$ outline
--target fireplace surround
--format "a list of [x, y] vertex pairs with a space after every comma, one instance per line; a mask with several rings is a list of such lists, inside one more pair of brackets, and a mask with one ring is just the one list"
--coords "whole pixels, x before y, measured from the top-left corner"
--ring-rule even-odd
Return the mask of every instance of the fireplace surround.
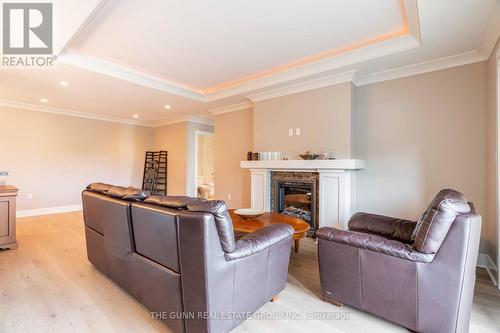
[[315, 228], [326, 226], [347, 229], [347, 224], [352, 212], [356, 212], [355, 189], [356, 171], [364, 168], [365, 164], [363, 160], [349, 159], [339, 159], [335, 160], [274, 160], [252, 161], [241, 161], [240, 166], [251, 171], [251, 208], [267, 211], [273, 211], [271, 201], [276, 199], [272, 193], [277, 190], [276, 185], [272, 186], [271, 175], [275, 172], [293, 173], [299, 176], [308, 177], [312, 174], [317, 174], [318, 180], [316, 184], [316, 210]]

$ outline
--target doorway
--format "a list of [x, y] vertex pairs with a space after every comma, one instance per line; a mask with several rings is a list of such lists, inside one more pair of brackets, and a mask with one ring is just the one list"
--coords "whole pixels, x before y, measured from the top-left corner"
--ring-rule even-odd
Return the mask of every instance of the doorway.
[[214, 142], [214, 133], [202, 131], [196, 131], [195, 140], [195, 174], [196, 196], [202, 198], [213, 201], [215, 192], [214, 190], [215, 186], [214, 155], [215, 155]]

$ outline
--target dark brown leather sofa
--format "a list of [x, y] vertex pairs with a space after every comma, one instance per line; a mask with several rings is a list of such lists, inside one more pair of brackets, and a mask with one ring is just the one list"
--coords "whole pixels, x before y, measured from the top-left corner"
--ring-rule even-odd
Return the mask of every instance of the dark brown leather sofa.
[[204, 201], [187, 197], [152, 197], [140, 190], [97, 183], [89, 185], [82, 195], [88, 258], [92, 264], [138, 300], [176, 332], [198, 333], [203, 332], [228, 332], [285, 288], [287, 276], [293, 230], [287, 225], [273, 225], [235, 240], [232, 224], [223, 201]]
[[417, 222], [377, 215], [362, 213], [355, 214], [349, 222], [349, 231], [344, 231], [325, 227], [317, 230], [319, 263], [321, 287], [325, 299], [335, 304], [344, 303], [371, 313], [406, 327], [413, 331], [431, 333], [468, 332], [470, 320], [481, 226], [481, 217], [476, 213], [472, 204], [468, 202], [461, 193], [448, 189], [439, 192]]

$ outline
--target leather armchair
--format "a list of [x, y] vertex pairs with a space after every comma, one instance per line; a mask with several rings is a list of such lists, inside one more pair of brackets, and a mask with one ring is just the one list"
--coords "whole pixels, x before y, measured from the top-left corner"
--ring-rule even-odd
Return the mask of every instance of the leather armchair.
[[318, 253], [321, 287], [325, 300], [339, 305], [343, 303], [374, 314], [418, 332], [468, 332], [470, 318], [481, 227], [481, 217], [476, 213], [472, 203], [468, 203], [462, 194], [453, 190], [447, 189], [439, 192], [417, 221], [413, 221], [372, 214], [359, 213], [353, 216], [349, 222], [349, 231], [325, 227], [317, 230], [318, 244]]

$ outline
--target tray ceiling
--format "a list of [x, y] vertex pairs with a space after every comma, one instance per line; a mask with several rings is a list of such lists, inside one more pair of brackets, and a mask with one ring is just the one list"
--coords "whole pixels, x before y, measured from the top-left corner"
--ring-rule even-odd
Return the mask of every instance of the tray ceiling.
[[402, 2], [398, 0], [366, 0], [362, 1], [340, 0], [293, 1], [285, 0], [262, 1], [228, 0], [188, 1], [184, 0], [151, 0], [139, 2], [135, 0], [111, 0], [101, 13], [70, 46], [71, 50], [103, 59], [203, 92], [237, 81], [271, 72], [276, 68], [296, 63], [306, 58], [315, 56], [362, 43], [407, 32], [406, 17]]
[[[241, 0], [144, 0], [54, 0], [57, 65], [53, 68], [40, 70], [0, 68], [0, 105], [74, 115], [86, 114], [90, 117], [152, 126], [193, 117], [209, 118], [211, 110], [225, 112], [248, 106], [248, 99], [258, 100], [347, 81], [360, 85], [488, 59], [500, 32], [500, 2], [496, 0], [481, 0], [481, 6], [474, 0], [321, 0], [314, 1], [300, 0], [245, 1]], [[70, 83], [65, 88], [58, 83], [61, 79]], [[46, 97], [48, 103], [39, 102]]]

